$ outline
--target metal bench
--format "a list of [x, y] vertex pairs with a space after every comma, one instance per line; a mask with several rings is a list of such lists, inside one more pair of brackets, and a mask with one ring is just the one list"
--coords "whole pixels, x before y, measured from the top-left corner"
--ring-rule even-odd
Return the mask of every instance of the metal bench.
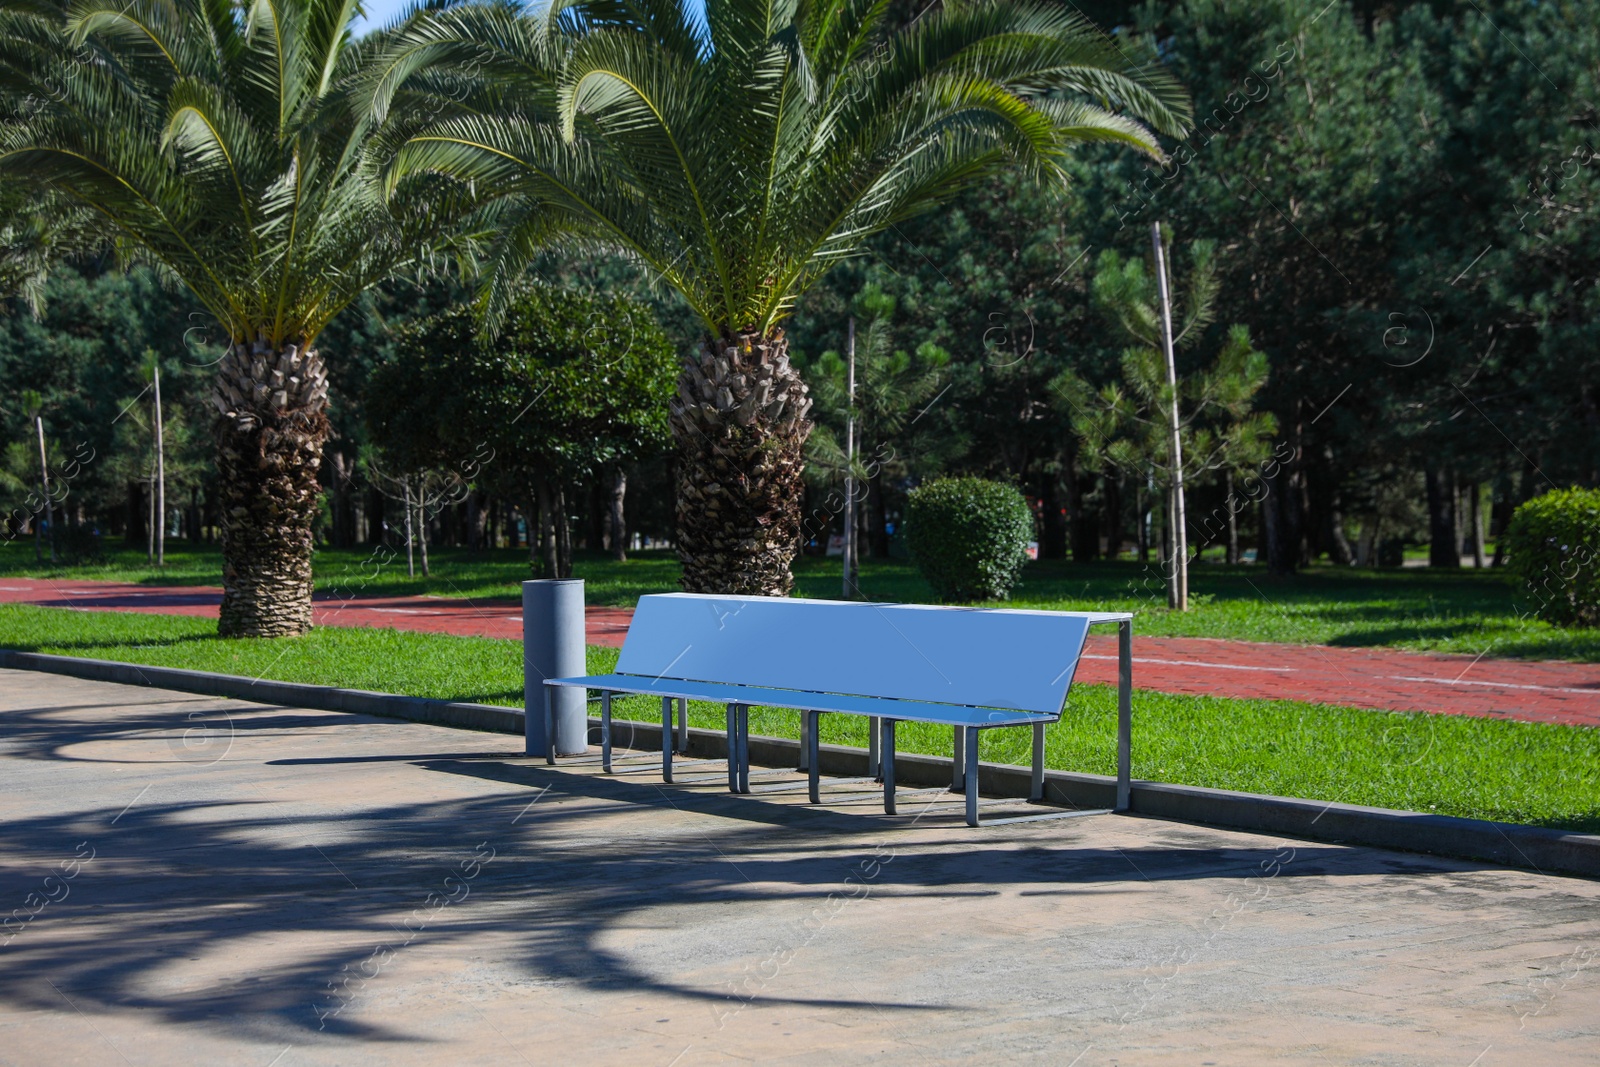
[[802, 711], [800, 766], [808, 772], [810, 801], [820, 803], [817, 721], [822, 714], [859, 714], [872, 720], [871, 770], [882, 774], [885, 812], [895, 814], [895, 725], [900, 721], [945, 724], [954, 729], [952, 790], [966, 792], [966, 823], [978, 826], [978, 739], [981, 729], [1031, 725], [1033, 734], [1031, 801], [1043, 800], [1044, 726], [1059, 719], [1090, 625], [1119, 625], [1120, 695], [1118, 720], [1116, 809], [1128, 807], [1131, 721], [1131, 614], [985, 609], [675, 593], [641, 597], [614, 674], [546, 680], [545, 739], [553, 739], [551, 694], [558, 685], [600, 691], [602, 764], [612, 770], [611, 705], [613, 694], [644, 694], [661, 698], [663, 776], [672, 781], [673, 701], [678, 702], [680, 745], [686, 733], [686, 701], [693, 699], [725, 704], [727, 711], [729, 789], [749, 793], [748, 710], [756, 706]]

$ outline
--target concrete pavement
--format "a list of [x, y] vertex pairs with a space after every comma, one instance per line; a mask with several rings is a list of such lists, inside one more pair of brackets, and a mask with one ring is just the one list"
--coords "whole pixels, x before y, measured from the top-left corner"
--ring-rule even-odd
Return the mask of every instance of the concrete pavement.
[[825, 810], [810, 809], [792, 783], [742, 798], [725, 794], [719, 763], [680, 767], [690, 784], [661, 787], [654, 763], [638, 757], [607, 778], [591, 762], [551, 770], [518, 758], [515, 739], [337, 713], [255, 705], [22, 672], [0, 671], [0, 917], [0, 1061], [15, 1063], [497, 1064], [886, 1063], [1307, 1063], [1455, 1064], [1600, 1063], [1600, 883], [1111, 815], [966, 829], [947, 793], [906, 795], [899, 818], [882, 817], [871, 783], [831, 783]]

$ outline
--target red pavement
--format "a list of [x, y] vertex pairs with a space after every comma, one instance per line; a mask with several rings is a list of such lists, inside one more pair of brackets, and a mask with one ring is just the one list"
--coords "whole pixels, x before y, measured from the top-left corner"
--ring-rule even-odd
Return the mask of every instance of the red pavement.
[[[1134, 644], [1135, 683], [1139, 688], [1179, 694], [1298, 700], [1386, 710], [1436, 712], [1600, 727], [1600, 666], [1405, 652], [1388, 649], [1276, 644], [1213, 639], [1136, 637]], [[521, 638], [520, 605], [514, 601], [419, 597], [337, 599], [318, 594], [313, 610], [317, 626], [361, 626], [506, 639]], [[152, 587], [116, 583], [0, 578], [0, 601], [89, 610], [112, 610], [216, 617], [221, 591], [214, 587]], [[1080, 682], [1114, 684], [1117, 677], [1115, 634], [1093, 635], [1076, 678]], [[622, 645], [632, 609], [589, 607], [587, 614], [588, 643], [613, 647]]]

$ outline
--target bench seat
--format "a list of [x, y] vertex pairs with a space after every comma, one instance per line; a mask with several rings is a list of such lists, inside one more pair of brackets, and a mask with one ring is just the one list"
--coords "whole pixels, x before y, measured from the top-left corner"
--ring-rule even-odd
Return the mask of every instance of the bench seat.
[[580, 687], [605, 692], [698, 700], [715, 703], [824, 712], [844, 713], [955, 726], [1007, 726], [1056, 721], [1058, 714], [985, 708], [896, 699], [733, 685], [675, 679], [656, 679], [637, 675], [609, 674], [603, 675], [549, 680], [551, 685]]

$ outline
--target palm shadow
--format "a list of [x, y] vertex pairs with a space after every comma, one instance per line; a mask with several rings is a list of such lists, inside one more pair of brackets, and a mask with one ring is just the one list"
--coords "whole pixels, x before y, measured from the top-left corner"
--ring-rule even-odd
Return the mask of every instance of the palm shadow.
[[[950, 818], [923, 821], [914, 849], [900, 847], [906, 821], [657, 784], [650, 774], [611, 777], [550, 767], [517, 757], [520, 740], [473, 739], [463, 751], [368, 752], [262, 760], [248, 755], [252, 738], [302, 736], [306, 743], [401, 746], [416, 733], [372, 734], [373, 725], [398, 725], [360, 716], [225, 704], [207, 711], [110, 702], [98, 708], [64, 704], [18, 709], [0, 721], [9, 757], [32, 763], [30, 783], [63, 790], [49, 810], [6, 820], [0, 832], [7, 863], [0, 871], [0, 900], [37, 895], [49, 870], [69, 892], [15, 932], [0, 979], [0, 996], [17, 1011], [60, 1011], [57, 989], [87, 1011], [137, 1009], [165, 1022], [225, 1027], [262, 1039], [326, 1034], [382, 1041], [420, 1041], [420, 1037], [362, 1020], [361, 990], [414, 941], [472, 956], [487, 936], [533, 983], [561, 983], [593, 991], [649, 991], [714, 1008], [737, 1002], [727, 987], [674, 976], [614, 948], [665, 902], [682, 914], [726, 918], [744, 909], [790, 901], [798, 917], [852, 891], [848, 879], [873, 855], [881, 862], [865, 891], [880, 899], [1082, 894], [1086, 908], [1106, 885], [1257, 879], [1275, 861], [1278, 877], [1360, 877], [1472, 869], [1475, 865], [1371, 850], [1297, 844], [1289, 864], [1276, 844], [1217, 847], [1214, 832], [1149, 820], [1149, 844], [1123, 849], [1074, 845], [1072, 835], [1042, 839], [1035, 825], [971, 831]], [[131, 803], [74, 766], [126, 763], [114, 742], [165, 746], [172, 758], [139, 760], [152, 784]], [[862, 1007], [890, 1013], [985, 1009], [962, 1003], [909, 1005], [884, 998], [812, 999], [759, 992], [761, 1003]], [[348, 769], [349, 803], [308, 813], [297, 781], [322, 769]], [[235, 959], [231, 975], [190, 988], [169, 979], [175, 959]], [[193, 730], [221, 731], [226, 720], [228, 748], [185, 759]], [[392, 767], [381, 799], [362, 800], [362, 768]], [[82, 843], [93, 855], [64, 883], [59, 873]], [[907, 953], [943, 951], [909, 933]], [[431, 789], [430, 776], [451, 776], [461, 788]]]

